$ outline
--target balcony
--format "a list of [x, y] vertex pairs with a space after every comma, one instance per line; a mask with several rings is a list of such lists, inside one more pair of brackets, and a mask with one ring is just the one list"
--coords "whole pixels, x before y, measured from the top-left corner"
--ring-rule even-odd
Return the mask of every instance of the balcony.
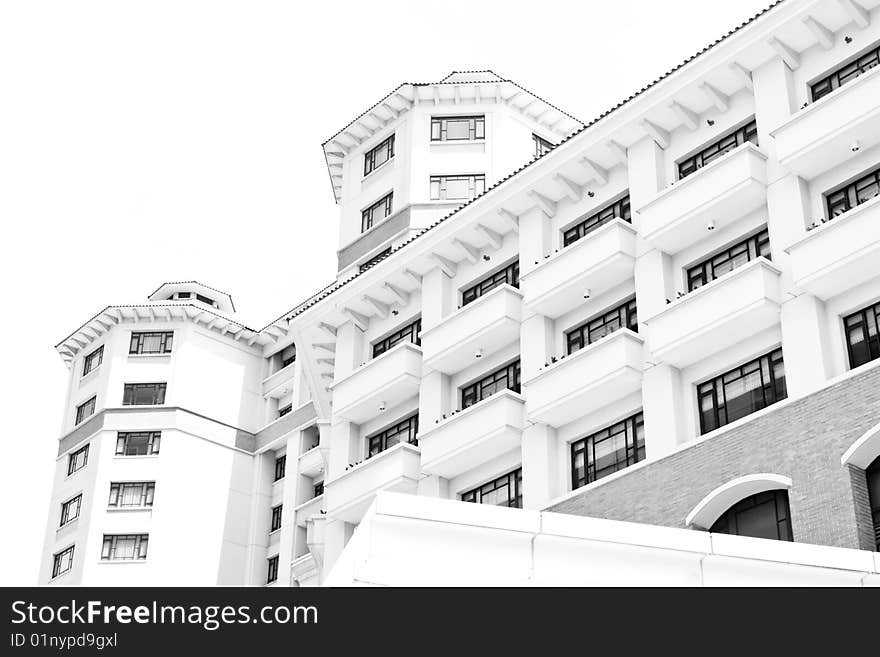
[[325, 471], [328, 448], [321, 448], [316, 446], [301, 454], [299, 458], [299, 474], [313, 478]]
[[527, 394], [527, 416], [530, 421], [543, 423], [555, 427], [560, 427], [582, 416], [586, 411], [599, 408], [640, 390], [644, 367], [643, 340], [640, 336], [628, 329], [620, 329], [545, 368], [524, 384]]
[[420, 476], [420, 455], [419, 448], [406, 443], [400, 443], [358, 464], [331, 480], [325, 483], [324, 501], [328, 516], [354, 523], [358, 522], [369, 506], [377, 492], [384, 490], [415, 494]]
[[419, 434], [419, 443], [422, 454], [422, 471], [448, 478], [468, 471], [501, 454], [520, 447], [525, 418], [523, 396], [509, 390], [504, 390], [442, 421]]
[[643, 237], [657, 248], [667, 253], [676, 253], [702, 240], [707, 235], [707, 226], [712, 224], [719, 229], [760, 208], [766, 201], [766, 156], [750, 142], [740, 146], [689, 176], [664, 189], [638, 210], [640, 220], [637, 224]]
[[539, 314], [555, 318], [583, 303], [586, 290], [595, 296], [624, 282], [633, 276], [633, 268], [636, 252], [636, 230], [623, 219], [616, 219], [585, 236], [573, 244], [554, 254], [520, 277], [524, 304], [529, 309]]
[[876, 198], [854, 208], [811, 231], [803, 238], [786, 249], [790, 255], [794, 283], [825, 301], [880, 275], [880, 198]]
[[789, 120], [771, 132], [776, 144], [776, 151], [780, 164], [793, 173], [809, 179], [844, 162], [853, 156], [852, 143], [858, 142], [860, 150], [864, 151], [880, 142], [880, 105], [876, 102], [880, 95], [880, 68], [875, 68], [794, 114]]
[[307, 527], [307, 521], [316, 516], [322, 516], [321, 510], [324, 510], [324, 496], [320, 495], [312, 498], [294, 508], [296, 526], [303, 527]]
[[522, 311], [522, 293], [511, 285], [501, 285], [445, 318], [440, 323], [422, 331], [421, 338], [426, 368], [449, 374], [458, 372], [474, 362], [474, 353], [479, 349], [487, 356], [519, 339], [520, 324]]
[[295, 363], [291, 364], [274, 373], [262, 381], [261, 388], [261, 392], [264, 397], [281, 398], [290, 392], [293, 386]]
[[391, 408], [418, 394], [422, 368], [422, 349], [410, 343], [401, 343], [385, 353], [369, 361], [342, 379], [332, 384], [334, 414], [351, 422], [359, 424], [377, 415], [380, 402]]
[[761, 257], [732, 271], [671, 303], [661, 312], [643, 321], [649, 328], [649, 342], [654, 360], [681, 367], [693, 364], [710, 355], [724, 350], [748, 337], [778, 325], [781, 300], [780, 270], [767, 259]]

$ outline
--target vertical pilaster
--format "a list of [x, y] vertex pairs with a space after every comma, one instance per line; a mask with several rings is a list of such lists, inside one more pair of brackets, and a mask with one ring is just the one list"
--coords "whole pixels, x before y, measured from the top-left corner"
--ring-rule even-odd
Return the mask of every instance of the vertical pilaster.
[[328, 481], [343, 475], [348, 465], [361, 459], [362, 450], [358, 450], [359, 432], [359, 426], [348, 421], [339, 421], [332, 424], [330, 432], [330, 447], [328, 469]]
[[551, 220], [538, 208], [533, 208], [519, 216], [520, 271], [521, 275], [533, 269], [544, 260], [544, 256], [553, 252], [553, 234]]
[[453, 408], [453, 403], [450, 377], [438, 371], [431, 371], [423, 374], [420, 384], [419, 397], [419, 433], [429, 431], [442, 416], [449, 413]]
[[360, 366], [364, 359], [364, 335], [362, 330], [356, 326], [354, 322], [349, 321], [337, 328], [337, 336], [334, 369], [334, 377], [337, 382], [349, 374], [355, 369]]
[[540, 510], [546, 507], [549, 501], [562, 494], [563, 486], [558, 474], [559, 454], [560, 448], [555, 429], [543, 424], [533, 424], [524, 429], [522, 438], [523, 504], [524, 509]]
[[422, 310], [422, 325], [424, 329], [435, 326], [451, 313], [454, 307], [454, 293], [452, 281], [441, 269], [435, 268], [423, 275], [421, 296]]
[[685, 438], [683, 426], [682, 383], [680, 372], [677, 368], [667, 364], [658, 364], [647, 368], [644, 373], [642, 387], [643, 414], [645, 431], [646, 458], [653, 459], [659, 458], [673, 451]]
[[552, 319], [542, 315], [533, 315], [523, 320], [521, 325], [520, 342], [520, 351], [522, 380], [528, 380], [537, 374], [540, 368], [550, 361], [550, 357], [554, 354], [554, 323]]

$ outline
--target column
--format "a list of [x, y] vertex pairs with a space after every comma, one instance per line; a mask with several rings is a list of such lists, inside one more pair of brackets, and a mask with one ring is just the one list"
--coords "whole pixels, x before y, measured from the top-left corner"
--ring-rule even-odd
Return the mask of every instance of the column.
[[556, 355], [554, 336], [554, 321], [546, 316], [534, 314], [522, 320], [520, 340], [521, 379], [525, 381], [535, 376], [544, 365], [549, 362], [552, 355]]
[[551, 220], [538, 208], [533, 208], [519, 216], [519, 247], [520, 271], [521, 275], [533, 269], [544, 260], [544, 256], [553, 252], [554, 237]]
[[522, 461], [523, 509], [543, 510], [551, 500], [561, 495], [564, 490], [563, 483], [559, 476], [559, 444], [555, 429], [543, 424], [533, 424], [524, 429], [522, 439]]

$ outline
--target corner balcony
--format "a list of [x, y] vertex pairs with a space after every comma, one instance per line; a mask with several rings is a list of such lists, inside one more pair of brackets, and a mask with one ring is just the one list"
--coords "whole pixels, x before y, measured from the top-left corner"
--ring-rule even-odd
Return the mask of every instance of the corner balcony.
[[295, 507], [294, 511], [295, 515], [295, 522], [297, 526], [307, 528], [307, 521], [316, 516], [322, 516], [322, 510], [324, 510], [324, 495], [319, 495]]
[[524, 304], [529, 310], [552, 318], [556, 318], [582, 303], [587, 289], [593, 297], [632, 278], [636, 252], [636, 231], [627, 221], [616, 219], [611, 222], [591, 232], [573, 244], [554, 254], [520, 277]]
[[523, 396], [509, 390], [503, 390], [458, 413], [419, 433], [419, 443], [422, 454], [422, 471], [428, 473], [450, 478], [470, 470], [501, 454], [520, 447], [525, 420]]
[[704, 286], [672, 302], [662, 311], [643, 322], [649, 329], [648, 336], [653, 358], [677, 367], [688, 366], [710, 355], [724, 350], [752, 335], [778, 325], [781, 301], [780, 270], [768, 260], [761, 257], [728, 273]]
[[793, 280], [796, 285], [824, 300], [838, 295], [880, 275], [880, 198], [876, 198], [854, 208], [811, 231], [803, 238], [789, 247], [787, 251], [791, 257]]
[[334, 414], [356, 424], [360, 424], [377, 415], [379, 404], [383, 403], [390, 408], [418, 394], [422, 368], [422, 349], [410, 343], [401, 343], [385, 353], [367, 362], [342, 379], [333, 383], [331, 387], [333, 398]]
[[263, 380], [261, 384], [261, 390], [263, 397], [281, 398], [290, 392], [293, 386], [295, 363], [291, 363]]
[[862, 152], [880, 142], [880, 104], [876, 103], [880, 95], [880, 68], [875, 68], [794, 114], [790, 119], [771, 132], [776, 144], [776, 151], [780, 164], [793, 173], [809, 179], [842, 163], [853, 156], [852, 145], [857, 142]]
[[299, 474], [313, 478], [321, 474], [325, 469], [328, 449], [315, 446], [299, 456]]
[[560, 427], [582, 416], [586, 410], [599, 408], [640, 390], [644, 368], [643, 340], [639, 335], [628, 329], [620, 329], [546, 367], [531, 379], [523, 384], [526, 391], [528, 420]]
[[400, 443], [358, 464], [326, 483], [324, 493], [325, 507], [328, 516], [354, 523], [359, 521], [371, 503], [376, 493], [384, 490], [415, 494], [420, 476], [420, 449], [407, 443]]
[[640, 220], [637, 224], [643, 237], [658, 249], [670, 254], [679, 252], [703, 239], [711, 222], [718, 230], [766, 204], [766, 156], [750, 142], [738, 147], [696, 172], [661, 191], [638, 210]]
[[422, 331], [421, 338], [425, 368], [452, 375], [473, 363], [476, 350], [481, 348], [483, 355], [487, 356], [519, 339], [522, 310], [522, 294], [518, 289], [506, 284], [500, 286], [459, 309], [437, 324]]

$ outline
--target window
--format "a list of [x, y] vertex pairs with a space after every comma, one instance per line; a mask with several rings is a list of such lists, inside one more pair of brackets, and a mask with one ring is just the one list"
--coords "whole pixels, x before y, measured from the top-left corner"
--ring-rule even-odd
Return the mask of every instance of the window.
[[108, 507], [119, 508], [146, 507], [152, 507], [155, 488], [155, 482], [126, 482], [124, 483], [111, 483], [108, 503]]
[[631, 299], [571, 330], [566, 333], [567, 353], [571, 354], [621, 328], [627, 328], [636, 332], [638, 327], [636, 304], [636, 299]]
[[274, 532], [281, 528], [282, 520], [282, 513], [283, 505], [280, 504], [272, 508], [270, 532]]
[[722, 251], [687, 269], [688, 292], [701, 287], [727, 273], [759, 257], [771, 258], [770, 251], [769, 235], [766, 228], [759, 232], [727, 248]]
[[154, 431], [152, 432], [118, 432], [115, 455], [120, 456], [137, 456], [154, 455], [159, 453], [161, 437], [161, 431]]
[[716, 141], [705, 147], [695, 154], [678, 163], [679, 179], [683, 179], [744, 143], [749, 142], [758, 145], [756, 122], [752, 119], [749, 123], [728, 133]]
[[516, 508], [522, 508], [522, 469], [518, 468], [514, 471], [500, 477], [461, 495], [461, 501]]
[[162, 405], [165, 401], [166, 383], [140, 383], [136, 384], [124, 384], [123, 405]]
[[535, 157], [541, 157], [555, 147], [555, 144], [533, 133], [532, 138], [534, 143], [535, 151], [534, 153]]
[[321, 481], [314, 484], [313, 491], [313, 497], [318, 497], [324, 494], [324, 483], [325, 482]]
[[430, 176], [430, 200], [469, 200], [485, 192], [485, 175], [481, 174], [465, 175]]
[[502, 269], [492, 274], [466, 289], [462, 293], [462, 306], [469, 304], [486, 293], [505, 283], [517, 288], [519, 287], [519, 262], [518, 259]]
[[563, 232], [563, 246], [566, 247], [577, 241], [594, 230], [616, 218], [620, 218], [631, 223], [631, 211], [629, 194], [626, 195], [603, 208], [574, 225]]
[[816, 101], [842, 86], [854, 80], [862, 74], [872, 69], [880, 64], [880, 46], [876, 46], [856, 59], [838, 68], [825, 77], [812, 84], [810, 88], [812, 101]]
[[292, 403], [279, 408], [278, 413], [278, 418], [282, 417], [286, 415], [292, 411]]
[[71, 570], [73, 565], [74, 547], [72, 544], [71, 546], [60, 552], [53, 555], [52, 579]]
[[825, 195], [827, 210], [829, 219], [836, 217], [880, 195], [880, 168], [877, 168], [854, 181]]
[[639, 412], [632, 416], [571, 444], [572, 489], [576, 489], [632, 465], [645, 458], [644, 424], [643, 415]]
[[75, 424], [79, 424], [89, 417], [94, 414], [96, 406], [96, 396], [94, 396], [77, 407], [76, 410]]
[[394, 155], [395, 136], [393, 134], [365, 153], [364, 160], [364, 176], [368, 175], [391, 159]]
[[497, 392], [507, 389], [520, 393], [520, 360], [516, 361], [497, 370], [477, 381], [461, 389], [461, 408], [465, 409], [491, 396]]
[[275, 555], [267, 560], [268, 565], [267, 580], [267, 584], [277, 581], [278, 577], [278, 572], [279, 556]]
[[379, 356], [398, 344], [404, 342], [408, 342], [418, 346], [420, 343], [421, 319], [419, 318], [387, 336], [373, 345], [373, 358]]
[[69, 455], [68, 462], [68, 476], [85, 467], [88, 461], [89, 445], [87, 444]]
[[855, 368], [880, 357], [880, 317], [880, 302], [847, 316], [843, 319], [847, 343], [847, 349], [851, 368]]
[[156, 331], [152, 332], [132, 332], [131, 336], [129, 354], [166, 354], [171, 353], [173, 340], [173, 331]]
[[116, 561], [125, 560], [145, 560], [147, 556], [148, 540], [148, 534], [124, 534], [106, 535], [103, 536], [103, 542], [101, 556], [102, 560]]
[[79, 517], [82, 500], [82, 494], [80, 494], [75, 497], [63, 503], [61, 507], [60, 526], [63, 526]]
[[276, 458], [275, 462], [274, 481], [279, 481], [285, 477], [286, 469], [286, 454]]
[[778, 348], [768, 354], [746, 363], [697, 386], [697, 393], [700, 416], [701, 433], [706, 433], [750, 414], [786, 398], [787, 394], [782, 349]]
[[393, 192], [388, 194], [367, 208], [362, 211], [362, 232], [364, 232], [383, 219], [387, 217], [392, 213], [393, 199]]
[[294, 363], [296, 359], [296, 350], [295, 345], [290, 345], [281, 352], [281, 367], [282, 369]]
[[485, 139], [485, 115], [475, 115], [473, 116], [439, 117], [431, 117], [431, 141], [471, 141]]
[[733, 506], [720, 517], [709, 530], [710, 532], [787, 541], [793, 541], [788, 494], [786, 490], [773, 490], [756, 494], [742, 500]]
[[102, 346], [93, 351], [84, 358], [82, 376], [86, 375], [98, 368], [102, 363], [103, 353], [104, 347]]
[[390, 246], [385, 249], [363, 263], [359, 265], [359, 273], [361, 273], [368, 269], [391, 253], [391, 248]]
[[866, 471], [869, 499], [871, 510], [876, 550], [880, 552], [880, 456], [868, 467]]
[[196, 300], [207, 305], [216, 306], [215, 300], [200, 294], [196, 294]]
[[399, 443], [404, 442], [414, 445], [418, 444], [417, 436], [418, 432], [418, 414], [414, 414], [381, 431], [376, 434], [367, 437], [368, 459]]

